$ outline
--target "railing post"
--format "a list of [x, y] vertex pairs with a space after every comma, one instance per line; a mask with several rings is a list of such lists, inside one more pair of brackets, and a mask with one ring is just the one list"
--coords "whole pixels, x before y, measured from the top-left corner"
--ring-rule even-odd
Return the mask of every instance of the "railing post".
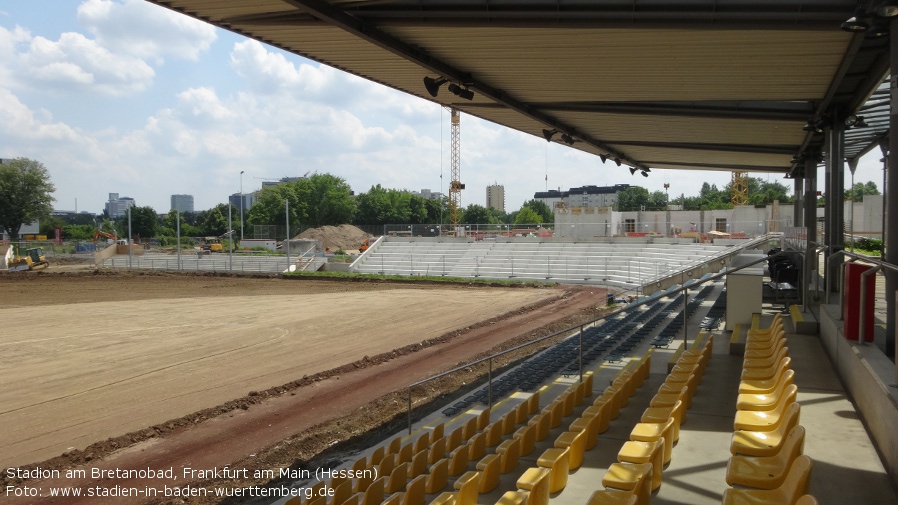
[[491, 355], [488, 361], [489, 362], [488, 373], [488, 407], [491, 412], [492, 408], [492, 361], [493, 359]]
[[583, 381], [583, 326], [581, 325], [579, 329], [579, 371], [580, 383], [584, 382]]
[[411, 435], [412, 431], [411, 408], [412, 410], [411, 391], [411, 385], [408, 388], [407, 401], [408, 399], [407, 416], [408, 430], [408, 434]]

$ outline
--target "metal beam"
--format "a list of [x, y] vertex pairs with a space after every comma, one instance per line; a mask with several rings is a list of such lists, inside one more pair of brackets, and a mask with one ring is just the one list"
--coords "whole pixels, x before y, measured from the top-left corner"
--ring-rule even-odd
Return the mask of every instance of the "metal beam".
[[649, 147], [671, 149], [680, 149], [706, 151], [713, 151], [746, 153], [793, 155], [796, 151], [796, 146], [750, 145], [677, 142], [630, 141], [607, 140], [608, 144], [617, 145], [643, 147]]
[[782, 173], [785, 175], [788, 171], [788, 167], [780, 166], [749, 165], [733, 164], [690, 163], [658, 160], [646, 160], [645, 163], [654, 169], [675, 168], [690, 168], [700, 170], [713, 170], [728, 171], [735, 170], [753, 172], [761, 172]]
[[789, 101], [785, 102], [764, 101], [760, 102], [732, 101], [681, 102], [533, 102], [533, 106], [549, 111], [588, 112], [633, 115], [650, 115], [679, 117], [768, 120], [804, 122], [810, 119], [815, 111], [814, 104], [809, 100], [804, 102]]

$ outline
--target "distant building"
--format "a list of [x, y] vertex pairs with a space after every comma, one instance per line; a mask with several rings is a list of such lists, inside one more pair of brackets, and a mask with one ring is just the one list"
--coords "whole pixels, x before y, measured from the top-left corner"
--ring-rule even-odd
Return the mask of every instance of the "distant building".
[[171, 209], [182, 213], [190, 212], [190, 213], [194, 212], [194, 199], [193, 195], [181, 195], [177, 194], [175, 195], [171, 195]]
[[119, 193], [109, 193], [109, 198], [105, 205], [106, 212], [110, 218], [117, 218], [125, 216], [127, 214], [128, 208], [135, 206], [135, 199], [128, 197], [119, 197]]
[[487, 187], [486, 190], [486, 207], [495, 209], [501, 212], [505, 212], [505, 203], [504, 186], [502, 185], [495, 184]]
[[288, 183], [294, 183], [307, 178], [308, 177], [302, 176], [304, 177], [284, 177], [276, 181], [272, 180], [262, 181], [262, 187], [276, 186], [281, 184]]
[[576, 188], [571, 188], [567, 191], [553, 190], [542, 192], [535, 192], [534, 199], [539, 200], [546, 204], [550, 209], [554, 209], [560, 205], [566, 207], [609, 207], [613, 206], [617, 203], [619, 193], [629, 188], [629, 184], [619, 184], [612, 186], [584, 186]]
[[437, 192], [433, 192], [429, 189], [422, 189], [418, 192], [412, 192], [410, 193], [422, 198], [430, 200], [438, 200], [444, 197], [443, 193]]
[[241, 193], [235, 193], [229, 196], [229, 204], [238, 209], [243, 208], [244, 213], [250, 209], [254, 204], [257, 198], [256, 193], [252, 192], [248, 193], [244, 193], [242, 196], [242, 208], [241, 205]]

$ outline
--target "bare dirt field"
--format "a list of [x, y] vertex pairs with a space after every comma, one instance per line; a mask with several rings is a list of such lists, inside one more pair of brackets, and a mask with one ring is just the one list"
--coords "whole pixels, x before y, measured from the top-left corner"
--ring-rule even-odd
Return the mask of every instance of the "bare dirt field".
[[[240, 464], [246, 467], [287, 466], [313, 457], [333, 443], [360, 436], [394, 417], [401, 409], [390, 395], [412, 383], [497, 348], [594, 316], [600, 293], [594, 288], [503, 288], [461, 285], [409, 284], [138, 273], [56, 273], [48, 272], [0, 276], [0, 363], [5, 387], [0, 390], [0, 467], [46, 468], [160, 468], [189, 465], [198, 468]], [[73, 485], [65, 479], [22, 479], [3, 476], [3, 485], [35, 483]], [[21, 503], [76, 503], [71, 497], [60, 502], [40, 496]], [[122, 498], [115, 503], [139, 503], [156, 500]], [[221, 485], [208, 479], [199, 479], [199, 485]]]

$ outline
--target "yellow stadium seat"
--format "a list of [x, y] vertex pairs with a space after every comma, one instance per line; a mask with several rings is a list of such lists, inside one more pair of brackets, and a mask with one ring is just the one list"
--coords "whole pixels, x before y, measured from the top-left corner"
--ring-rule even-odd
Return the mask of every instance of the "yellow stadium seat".
[[776, 429], [769, 431], [745, 431], [741, 430], [733, 432], [730, 451], [733, 455], [766, 456], [773, 456], [781, 450], [787, 434], [798, 424], [800, 404], [796, 402], [788, 406], [782, 421]]
[[608, 469], [603, 478], [602, 483], [606, 488], [610, 488], [633, 492], [637, 497], [637, 505], [649, 505], [651, 494], [652, 473], [653, 471], [651, 463], [638, 464], [620, 463], [613, 463]]
[[476, 467], [481, 473], [479, 485], [479, 493], [482, 494], [488, 493], [495, 489], [500, 484], [501, 470], [500, 472], [501, 459], [499, 455], [495, 454], [491, 454], [486, 456], [477, 463]]
[[455, 499], [458, 505], [477, 505], [479, 492], [480, 473], [476, 471], [470, 471], [465, 473], [454, 482], [453, 486], [457, 491]]
[[788, 434], [781, 450], [775, 455], [766, 457], [744, 456], [732, 456], [728, 461], [726, 477], [727, 483], [732, 486], [738, 485], [764, 489], [773, 489], [782, 485], [791, 466], [796, 458], [802, 453], [805, 434], [804, 426], [797, 425]]
[[575, 470], [581, 466], [584, 458], [585, 444], [586, 435], [584, 431], [573, 432], [567, 431], [559, 435], [554, 442], [555, 448], [570, 448], [570, 469]]
[[769, 490], [738, 488], [729, 488], [724, 491], [722, 505], [757, 505], [780, 504], [794, 504], [806, 491], [811, 468], [811, 460], [807, 456], [801, 455], [796, 458], [788, 472], [784, 481], [779, 487]]
[[557, 493], [566, 487], [570, 468], [570, 448], [565, 448], [561, 449], [557, 448], [549, 448], [544, 451], [537, 461], [538, 466], [550, 469], [550, 493]]
[[661, 486], [662, 478], [662, 471], [664, 455], [664, 439], [659, 439], [652, 442], [632, 441], [624, 442], [617, 456], [618, 462], [623, 463], [633, 463], [637, 464], [652, 463], [651, 489], [654, 491]]

